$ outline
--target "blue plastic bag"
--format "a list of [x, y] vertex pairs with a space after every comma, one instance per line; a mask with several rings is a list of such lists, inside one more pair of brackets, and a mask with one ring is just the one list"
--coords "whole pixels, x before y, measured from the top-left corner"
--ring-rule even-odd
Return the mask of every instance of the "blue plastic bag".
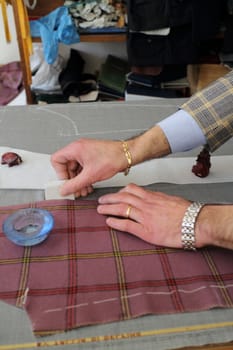
[[77, 31], [77, 28], [74, 23], [70, 15], [67, 7], [62, 6], [51, 12], [47, 15], [37, 20], [30, 21], [30, 29], [32, 37], [41, 37], [42, 43], [43, 45], [44, 57], [47, 63], [50, 64], [54, 63], [58, 55], [58, 49], [59, 43], [63, 43], [68, 45], [80, 42], [80, 37]]

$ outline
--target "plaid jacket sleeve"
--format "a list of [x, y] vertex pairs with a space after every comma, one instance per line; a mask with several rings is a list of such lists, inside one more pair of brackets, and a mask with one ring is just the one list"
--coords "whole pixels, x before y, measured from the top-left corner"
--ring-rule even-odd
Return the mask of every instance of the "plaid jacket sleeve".
[[204, 133], [205, 134], [210, 151], [212, 152], [218, 148], [229, 139], [233, 136], [233, 70], [231, 72], [217, 80], [201, 91], [193, 95], [186, 103], [181, 106], [181, 108], [188, 112], [196, 121]]

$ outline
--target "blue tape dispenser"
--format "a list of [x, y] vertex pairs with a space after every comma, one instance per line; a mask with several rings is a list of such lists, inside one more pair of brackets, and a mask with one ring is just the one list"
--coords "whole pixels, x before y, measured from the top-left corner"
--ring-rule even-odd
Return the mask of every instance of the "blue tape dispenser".
[[54, 225], [54, 220], [52, 215], [46, 210], [38, 208], [25, 208], [17, 211], [7, 217], [3, 224], [3, 231], [7, 238], [17, 245], [24, 246], [32, 246], [40, 243], [46, 239]]

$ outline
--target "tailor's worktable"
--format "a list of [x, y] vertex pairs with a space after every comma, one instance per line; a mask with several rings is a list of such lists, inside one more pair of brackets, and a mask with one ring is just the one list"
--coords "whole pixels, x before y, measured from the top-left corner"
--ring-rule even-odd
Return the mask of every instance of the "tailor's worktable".
[[[0, 350], [15, 349], [33, 349], [39, 346], [48, 349], [54, 348], [63, 349], [97, 349], [126, 350], [130, 349], [141, 350], [160, 350], [209, 344], [233, 342], [233, 309], [215, 310], [184, 314], [145, 316], [132, 320], [82, 328], [54, 336], [37, 339], [32, 334], [29, 321], [24, 311], [0, 302]], [[181, 99], [160, 99], [143, 102], [91, 103], [59, 105], [12, 107], [0, 107], [0, 134], [1, 146], [8, 146], [30, 151], [50, 154], [72, 141], [81, 137], [124, 139], [139, 133], [145, 130], [159, 120], [175, 111], [183, 103]], [[163, 191], [172, 194], [182, 195], [194, 200], [217, 201], [226, 201], [233, 202], [233, 182], [213, 184], [191, 184], [181, 185], [161, 183], [149, 185], [150, 188]], [[7, 205], [43, 199], [43, 191], [27, 190], [9, 190], [0, 188], [0, 205]], [[214, 154], [219, 155], [223, 154], [232, 155], [233, 144], [231, 140]], [[114, 189], [98, 189], [90, 198], [97, 197], [101, 193]], [[181, 156], [198, 155], [198, 149]]]

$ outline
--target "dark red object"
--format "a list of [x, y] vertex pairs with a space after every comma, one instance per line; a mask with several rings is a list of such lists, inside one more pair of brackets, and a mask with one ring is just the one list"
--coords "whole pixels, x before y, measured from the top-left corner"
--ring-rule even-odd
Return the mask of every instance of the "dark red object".
[[8, 164], [9, 168], [10, 167], [17, 165], [20, 165], [18, 164], [22, 163], [22, 159], [17, 153], [11, 152], [6, 152], [8, 153], [4, 153], [1, 158], [1, 164]]
[[203, 148], [203, 149], [199, 154], [196, 161], [196, 166], [195, 164], [192, 168], [192, 171], [196, 176], [201, 177], [203, 178], [208, 176], [211, 165], [210, 159], [210, 155], [209, 151], [205, 148]]

